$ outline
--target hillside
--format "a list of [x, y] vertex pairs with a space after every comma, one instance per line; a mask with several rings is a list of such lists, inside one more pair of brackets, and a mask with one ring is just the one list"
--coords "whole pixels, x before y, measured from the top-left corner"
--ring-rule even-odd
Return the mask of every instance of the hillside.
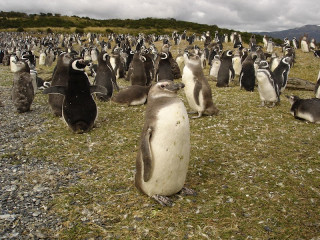
[[301, 27], [281, 31], [269, 32], [256, 32], [256, 34], [265, 35], [275, 38], [284, 39], [285, 37], [289, 37], [287, 38], [291, 39], [295, 36], [298, 40], [301, 36], [307, 35], [309, 39], [314, 38], [318, 42], [320, 42], [320, 25], [306, 25]]

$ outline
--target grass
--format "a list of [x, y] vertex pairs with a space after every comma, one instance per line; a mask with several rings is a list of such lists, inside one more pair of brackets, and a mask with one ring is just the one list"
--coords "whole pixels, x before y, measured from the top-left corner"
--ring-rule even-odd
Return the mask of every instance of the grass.
[[[252, 93], [241, 91], [237, 85], [227, 88], [216, 88], [214, 82], [210, 80], [214, 100], [220, 111], [218, 116], [190, 119], [191, 141], [191, 156], [186, 185], [197, 191], [198, 196], [173, 196], [174, 207], [161, 207], [146, 196], [139, 193], [134, 186], [135, 160], [139, 143], [139, 137], [144, 121], [145, 106], [128, 107], [109, 102], [97, 102], [99, 113], [95, 128], [88, 133], [78, 135], [71, 132], [61, 119], [53, 117], [49, 109], [45, 114], [47, 131], [26, 142], [26, 152], [34, 157], [66, 167], [78, 169], [79, 181], [61, 189], [55, 195], [49, 211], [60, 215], [64, 221], [60, 232], [48, 232], [48, 236], [53, 236], [63, 239], [94, 239], [100, 237], [108, 239], [289, 239], [310, 239], [320, 237], [320, 125], [297, 120], [289, 113], [290, 104], [282, 95], [280, 105], [273, 108], [258, 107], [260, 101], [257, 89]], [[297, 63], [288, 76], [301, 78], [315, 82], [319, 68], [319, 60], [313, 57], [312, 53], [304, 54], [297, 50]], [[283, 95], [295, 94], [301, 97], [313, 97], [314, 93], [310, 91], [295, 91], [287, 89]], [[38, 93], [34, 101], [41, 104], [47, 104], [47, 96]], [[49, 75], [53, 68], [39, 68], [39, 75]], [[1, 72], [10, 75], [8, 67], [0, 66]], [[179, 95], [189, 109], [183, 90]], [[120, 78], [118, 84], [125, 87], [129, 83]], [[8, 79], [1, 82], [1, 86], [9, 86]], [[177, 46], [173, 46], [172, 53], [176, 55]], [[232, 48], [231, 44], [226, 44], [225, 49]], [[208, 74], [208, 66], [204, 73]]]

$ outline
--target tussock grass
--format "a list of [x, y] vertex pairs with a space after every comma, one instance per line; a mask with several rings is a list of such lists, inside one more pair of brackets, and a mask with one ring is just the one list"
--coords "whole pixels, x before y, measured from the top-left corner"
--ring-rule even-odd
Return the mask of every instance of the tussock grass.
[[[88, 133], [78, 135], [72, 133], [61, 119], [53, 117], [48, 106], [47, 112], [43, 113], [47, 118], [45, 124], [48, 130], [26, 143], [26, 153], [43, 160], [78, 170], [79, 179], [77, 183], [59, 189], [50, 207], [50, 211], [60, 215], [64, 221], [60, 232], [48, 232], [49, 235], [64, 239], [94, 239], [99, 237], [109, 239], [293, 239], [310, 239], [320, 237], [320, 125], [297, 120], [289, 113], [290, 105], [283, 95], [294, 94], [303, 97], [314, 97], [313, 92], [284, 90], [280, 105], [273, 108], [259, 107], [260, 101], [257, 89], [252, 93], [240, 90], [237, 84], [228, 88], [216, 88], [215, 83], [210, 80], [214, 100], [220, 111], [218, 116], [190, 119], [191, 139], [191, 156], [186, 185], [197, 191], [198, 196], [173, 196], [174, 206], [170, 208], [160, 206], [146, 196], [139, 193], [134, 186], [135, 160], [144, 119], [145, 106], [128, 107], [109, 102], [97, 102], [99, 113], [95, 128]], [[312, 53], [304, 54], [297, 50], [297, 63], [290, 73], [289, 77], [298, 77], [315, 82], [319, 68], [319, 59], [314, 58]], [[41, 104], [47, 104], [47, 96], [38, 93], [34, 101]], [[51, 70], [44, 67], [39, 72], [47, 75]], [[123, 87], [130, 84], [122, 79], [117, 82]], [[183, 90], [179, 94], [188, 108]], [[173, 46], [172, 51], [176, 56], [178, 46]], [[231, 49], [231, 44], [224, 44], [225, 48]], [[1, 67], [2, 72], [9, 72], [7, 68]], [[6, 80], [0, 85], [9, 86]], [[208, 66], [204, 71], [208, 74]]]

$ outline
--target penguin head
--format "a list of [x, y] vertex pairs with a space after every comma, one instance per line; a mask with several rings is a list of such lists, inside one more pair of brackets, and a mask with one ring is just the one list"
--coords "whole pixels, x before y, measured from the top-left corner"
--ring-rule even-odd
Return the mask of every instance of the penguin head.
[[297, 96], [293, 95], [290, 96], [286, 95], [286, 96], [288, 99], [291, 105], [292, 105], [297, 101], [301, 99]]
[[171, 80], [162, 80], [158, 82], [153, 86], [151, 88], [148, 95], [148, 98], [152, 98], [167, 97], [176, 97], [177, 92], [185, 86], [183, 83], [176, 83]]
[[72, 61], [71, 64], [72, 69], [76, 71], [84, 71], [84, 69], [89, 63], [89, 61], [85, 61], [84, 59], [76, 59]]
[[267, 69], [269, 66], [268, 62], [264, 60], [260, 61], [259, 65], [259, 69]]

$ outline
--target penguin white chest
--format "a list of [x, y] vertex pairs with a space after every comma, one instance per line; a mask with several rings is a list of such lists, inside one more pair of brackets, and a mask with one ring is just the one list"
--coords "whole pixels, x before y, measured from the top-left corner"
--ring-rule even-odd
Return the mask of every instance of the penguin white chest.
[[315, 96], [316, 98], [320, 98], [320, 86], [319, 86], [316, 92]]
[[185, 84], [184, 91], [185, 92], [188, 103], [191, 108], [196, 111], [201, 111], [203, 110], [201, 106], [201, 103], [203, 106], [203, 97], [202, 92], [200, 89], [199, 98], [200, 98], [199, 101], [200, 105], [199, 105], [196, 103], [194, 95], [195, 83], [193, 72], [186, 66], [185, 66], [183, 71], [182, 82]]
[[143, 183], [143, 187], [146, 194], [150, 196], [157, 194], [169, 196], [176, 193], [181, 190], [184, 185], [186, 177], [190, 155], [190, 129], [188, 116], [184, 105], [182, 101], [177, 102], [169, 105], [160, 110], [157, 115], [157, 119], [150, 142], [153, 167], [151, 180]]
[[258, 90], [260, 97], [261, 101], [277, 102], [277, 95], [274, 87], [273, 86], [271, 80], [272, 82], [271, 76], [270, 76], [266, 73], [263, 71], [258, 70], [256, 78], [258, 83]]
[[220, 70], [221, 61], [215, 60], [213, 61], [212, 62], [211, 68], [210, 70], [210, 74], [208, 75], [215, 77], [213, 78], [217, 79], [219, 68]]

